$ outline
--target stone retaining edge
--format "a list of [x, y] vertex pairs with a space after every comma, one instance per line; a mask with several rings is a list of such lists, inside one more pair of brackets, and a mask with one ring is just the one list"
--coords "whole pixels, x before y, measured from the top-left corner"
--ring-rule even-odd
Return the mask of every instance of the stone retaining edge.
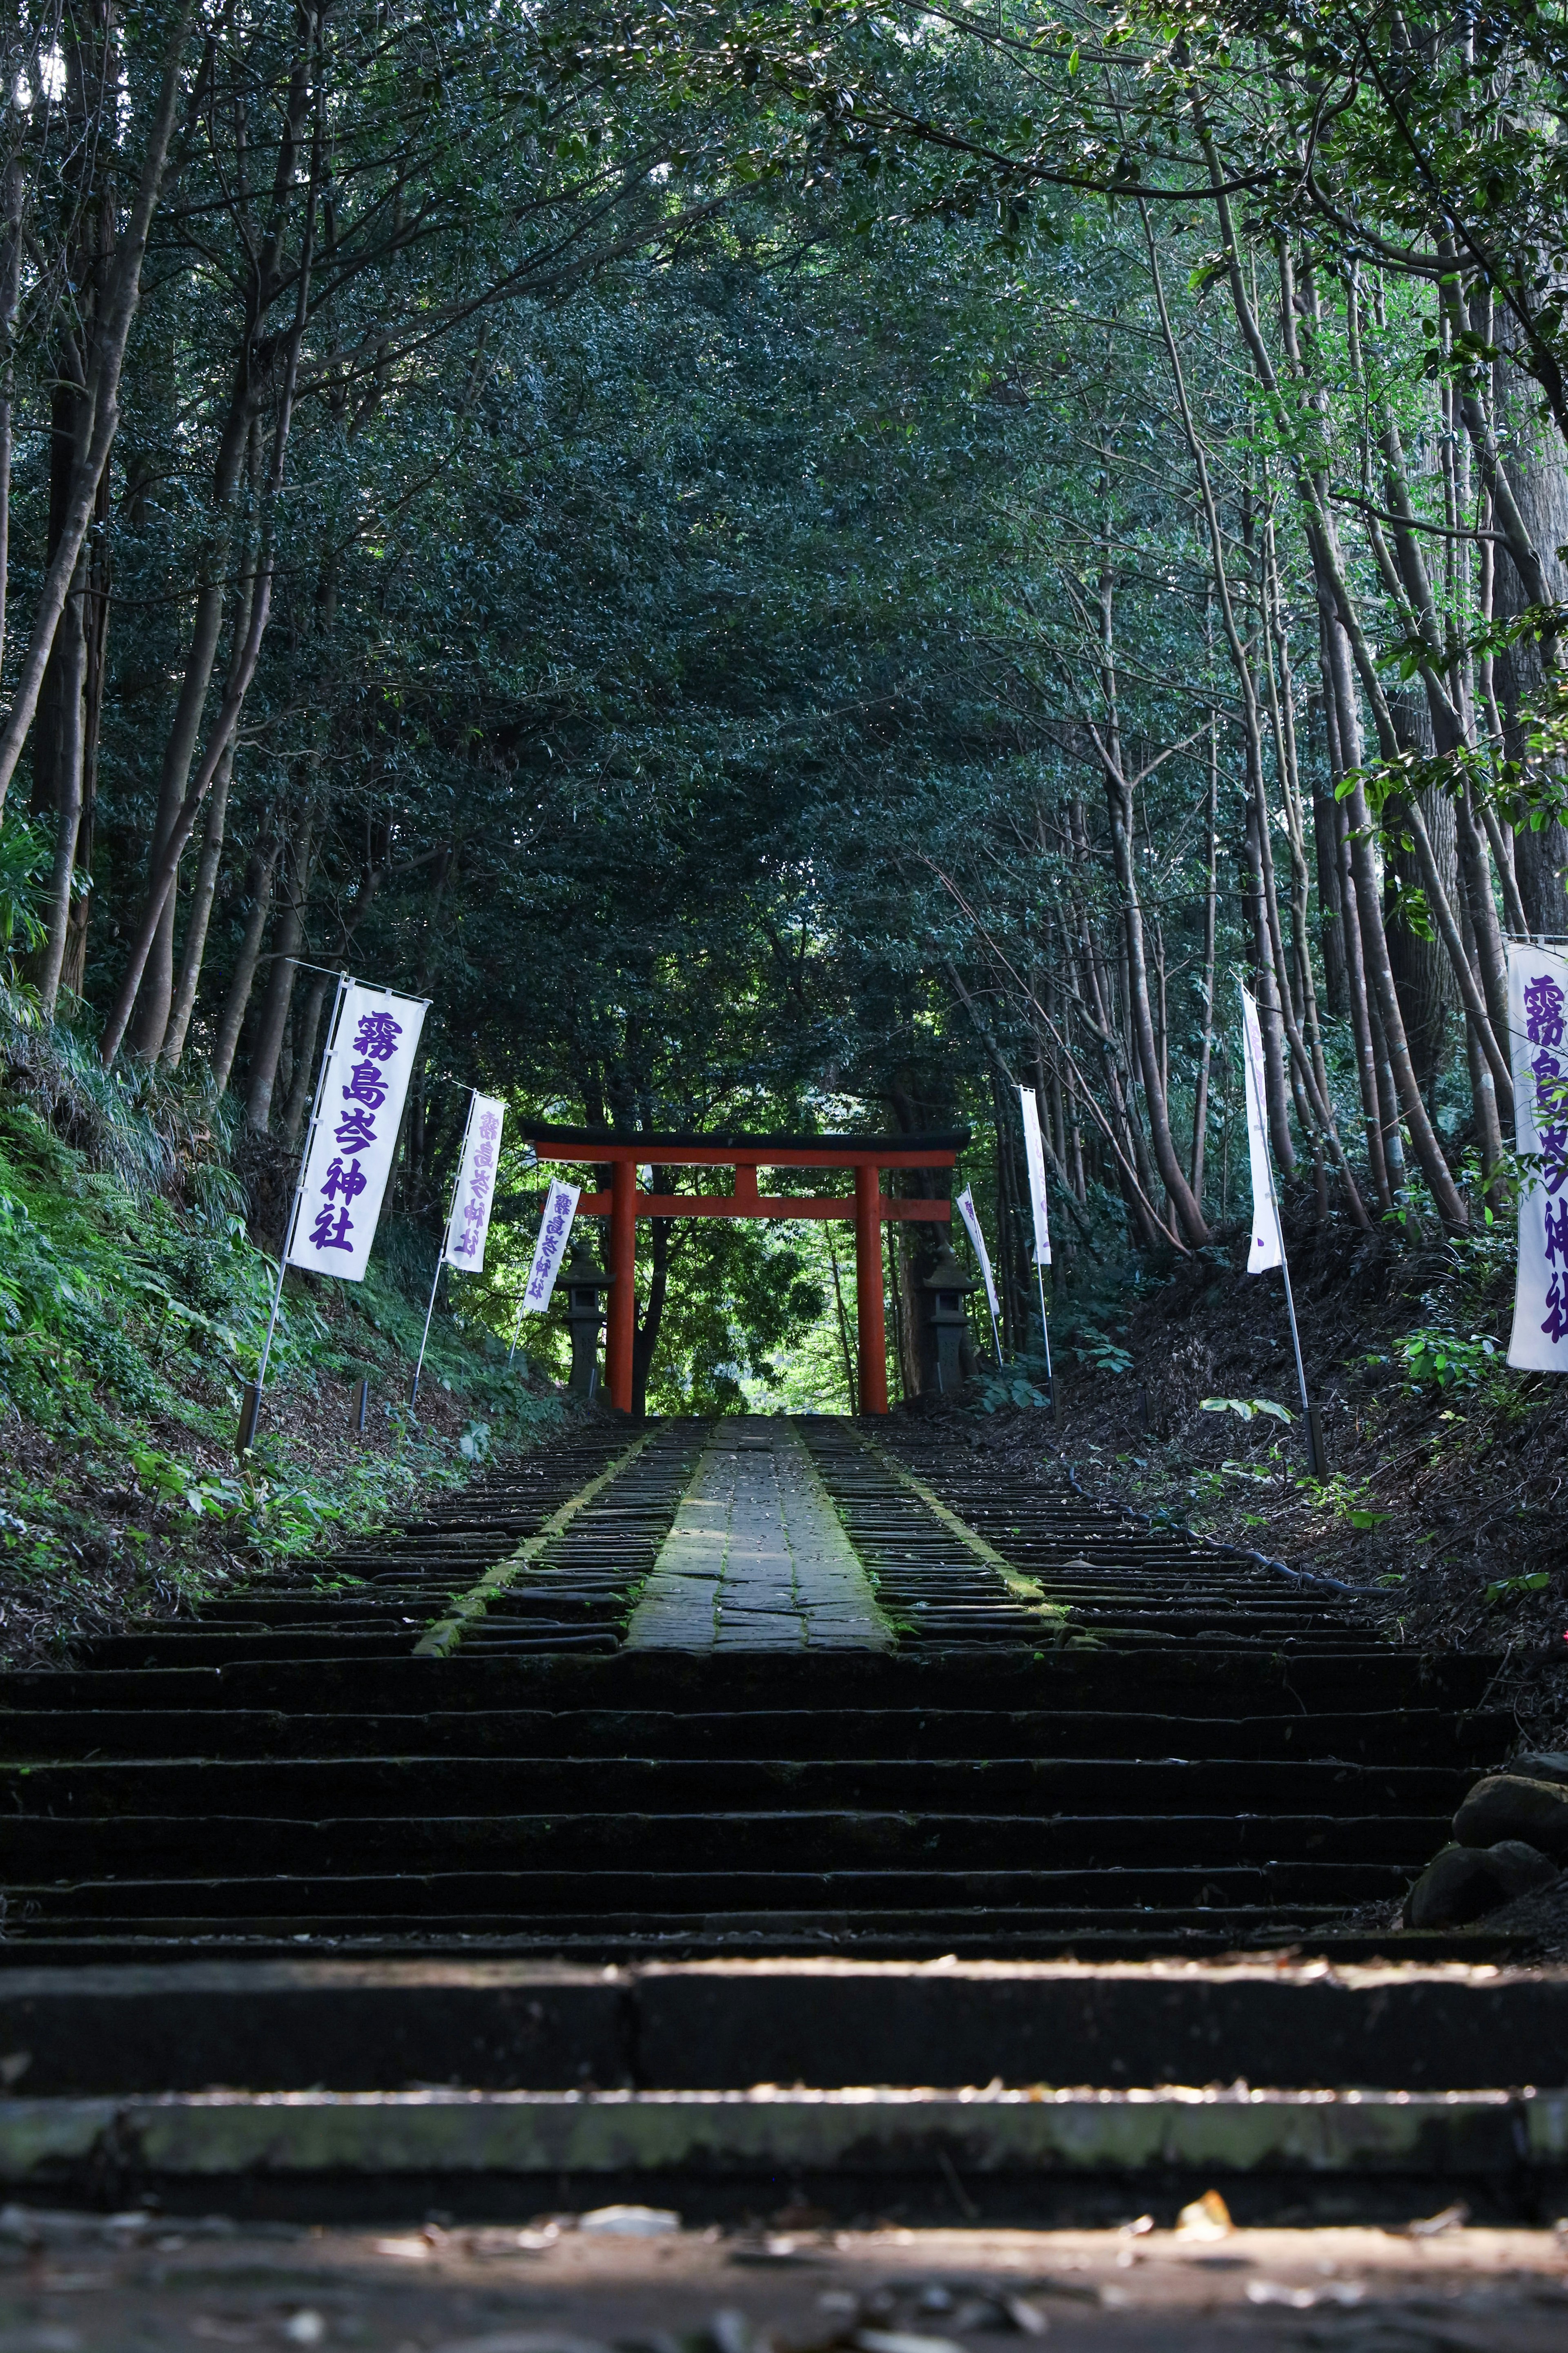
[[1568, 2165], [1568, 2090], [1436, 2094], [1184, 2090], [1129, 2091], [858, 2089], [811, 2093], [760, 2087], [749, 2092], [678, 2093], [214, 2093], [152, 2097], [0, 2101], [0, 2181], [16, 2187], [107, 2166], [171, 2177], [351, 2174], [742, 2174], [787, 2168], [877, 2174], [951, 2163], [976, 2173], [1131, 2173], [1155, 2168], [1248, 2172], [1476, 2174]]

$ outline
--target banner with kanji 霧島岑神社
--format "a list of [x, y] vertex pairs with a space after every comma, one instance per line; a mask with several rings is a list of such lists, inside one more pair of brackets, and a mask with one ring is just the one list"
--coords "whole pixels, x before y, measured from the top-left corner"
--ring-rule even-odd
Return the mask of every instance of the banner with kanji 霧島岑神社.
[[552, 1180], [522, 1303], [525, 1311], [539, 1313], [548, 1307], [565, 1251], [582, 1188], [557, 1177]]
[[427, 1004], [356, 982], [344, 990], [321, 1079], [319, 1103], [286, 1261], [352, 1282], [363, 1279], [393, 1160], [402, 1113]]
[[1509, 943], [1509, 1006], [1518, 1151], [1521, 1157], [1515, 1309], [1507, 1361], [1518, 1368], [1568, 1372], [1568, 957], [1559, 951], [1516, 941]]
[[460, 1167], [454, 1193], [444, 1252], [445, 1262], [466, 1271], [481, 1271], [492, 1205], [504, 1109], [502, 1101], [474, 1094]]

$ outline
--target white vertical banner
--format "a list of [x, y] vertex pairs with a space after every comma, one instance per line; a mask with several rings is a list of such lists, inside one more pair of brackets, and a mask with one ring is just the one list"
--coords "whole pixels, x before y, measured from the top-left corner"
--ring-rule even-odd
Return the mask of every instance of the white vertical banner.
[[484, 1097], [475, 1091], [461, 1162], [455, 1187], [443, 1254], [444, 1262], [466, 1271], [481, 1271], [491, 1211], [505, 1104], [500, 1100]]
[[558, 1178], [552, 1180], [523, 1300], [523, 1310], [541, 1313], [548, 1306], [564, 1254], [582, 1187]]
[[382, 1206], [427, 1003], [355, 981], [345, 989], [320, 1085], [321, 1094], [286, 1262], [344, 1280], [362, 1281]]
[[992, 1265], [973, 1198], [971, 1187], [966, 1186], [955, 1202], [980, 1265], [991, 1316], [994, 1319], [999, 1312]]
[[1034, 1233], [1036, 1263], [1039, 1268], [1051, 1264], [1044, 1146], [1035, 1090], [1020, 1085], [1019, 1093]]
[[1247, 1271], [1253, 1274], [1282, 1265], [1285, 1258], [1268, 1131], [1263, 1048], [1257, 1005], [1244, 987], [1240, 991], [1243, 1022], [1244, 1069], [1247, 1132], [1253, 1204], [1253, 1233]]
[[1509, 942], [1509, 1011], [1518, 1151], [1539, 1164], [1521, 1169], [1515, 1310], [1507, 1361], [1515, 1367], [1568, 1373], [1568, 957], [1562, 950]]

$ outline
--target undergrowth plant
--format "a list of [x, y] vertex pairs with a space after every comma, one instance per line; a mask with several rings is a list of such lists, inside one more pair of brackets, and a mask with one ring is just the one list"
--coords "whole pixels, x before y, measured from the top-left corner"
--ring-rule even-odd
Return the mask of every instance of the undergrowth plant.
[[[379, 1258], [353, 1290], [295, 1275], [285, 1287], [268, 1386], [317, 1398], [346, 1430], [348, 1385], [369, 1373], [381, 1394], [373, 1446], [304, 1446], [267, 1424], [243, 1465], [232, 1454], [242, 1384], [253, 1377], [276, 1278], [276, 1262], [248, 1237], [244, 1188], [228, 1160], [228, 1115], [200, 1094], [143, 1073], [111, 1079], [72, 1031], [32, 1020], [25, 997], [4, 988], [0, 1007], [0, 1659], [142, 1609], [177, 1608], [268, 1561], [309, 1558], [342, 1535], [395, 1516], [422, 1487], [460, 1482], [498, 1446], [530, 1442], [560, 1422], [562, 1404], [511, 1370], [494, 1335], [437, 1318], [426, 1360], [426, 1386], [462, 1398], [468, 1425], [454, 1440], [402, 1403], [425, 1313]], [[410, 1229], [393, 1260], [410, 1264], [423, 1291], [433, 1244]]]

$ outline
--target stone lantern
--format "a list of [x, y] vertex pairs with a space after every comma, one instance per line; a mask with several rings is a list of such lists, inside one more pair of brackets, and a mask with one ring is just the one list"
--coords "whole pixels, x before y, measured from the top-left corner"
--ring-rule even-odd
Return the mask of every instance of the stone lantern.
[[609, 1288], [615, 1277], [605, 1272], [595, 1261], [592, 1243], [582, 1234], [574, 1240], [559, 1281], [567, 1293], [566, 1323], [571, 1335], [572, 1360], [569, 1386], [570, 1393], [592, 1399], [598, 1388], [598, 1340], [603, 1320], [597, 1293]]
[[922, 1295], [920, 1332], [922, 1389], [937, 1395], [952, 1395], [960, 1388], [963, 1377], [961, 1351], [968, 1336], [968, 1320], [964, 1302], [978, 1287], [978, 1278], [966, 1273], [948, 1242], [943, 1244], [932, 1267], [917, 1286]]

